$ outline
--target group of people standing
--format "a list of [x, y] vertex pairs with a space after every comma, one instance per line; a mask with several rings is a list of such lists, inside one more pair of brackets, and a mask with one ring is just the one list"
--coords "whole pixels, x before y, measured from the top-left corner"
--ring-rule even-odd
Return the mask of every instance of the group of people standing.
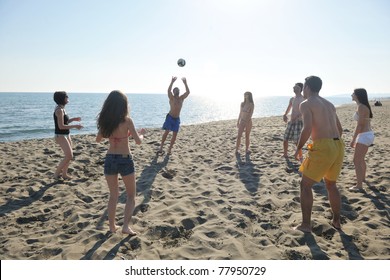
[[[336, 183], [342, 168], [345, 146], [342, 137], [343, 130], [335, 109], [334, 105], [319, 95], [322, 85], [322, 80], [315, 76], [305, 78], [305, 83], [296, 83], [293, 88], [295, 96], [291, 98], [282, 119], [288, 124], [284, 133], [283, 150], [283, 156], [288, 159], [288, 141], [294, 142], [296, 149], [294, 157], [302, 163], [299, 170], [302, 174], [302, 179], [300, 185], [300, 199], [302, 214], [302, 222], [295, 229], [311, 233], [311, 216], [313, 200], [312, 186], [323, 179], [327, 190], [333, 217], [331, 224], [336, 229], [341, 230], [340, 214], [341, 206], [341, 198]], [[353, 160], [358, 184], [349, 189], [353, 191], [362, 190], [366, 175], [366, 168], [365, 157], [369, 147], [374, 143], [374, 136], [370, 122], [373, 116], [365, 88], [354, 89], [352, 98], [357, 104], [357, 110], [353, 117], [357, 123], [350, 146], [355, 149]], [[236, 153], [239, 154], [240, 140], [244, 131], [246, 136], [246, 153], [249, 153], [250, 139], [250, 132], [252, 128], [251, 118], [254, 106], [251, 92], [245, 92], [237, 124], [238, 130], [236, 145]], [[308, 152], [304, 160], [302, 156], [302, 149], [307, 142], [311, 137], [312, 143], [307, 144]], [[287, 116], [291, 109], [290, 122]]]
[[[129, 114], [127, 96], [120, 91], [114, 90], [107, 97], [97, 118], [97, 126], [98, 132], [96, 138], [96, 142], [101, 142], [104, 138], [108, 139], [109, 145], [104, 163], [104, 174], [109, 190], [108, 212], [109, 230], [113, 234], [120, 228], [116, 223], [116, 211], [119, 195], [119, 179], [118, 175], [120, 174], [125, 185], [127, 197], [124, 212], [124, 218], [121, 232], [130, 235], [136, 235], [136, 232], [131, 229], [129, 225], [135, 206], [136, 184], [135, 167], [130, 148], [128, 138], [132, 137], [136, 144], [141, 144], [145, 130], [143, 129], [137, 131], [133, 122]], [[68, 167], [70, 162], [73, 157], [72, 144], [70, 133], [70, 129], [82, 129], [82, 124], [72, 125], [69, 124], [74, 121], [81, 121], [80, 117], [70, 119], [65, 111], [65, 107], [69, 100], [67, 93], [63, 91], [54, 92], [54, 100], [57, 105], [54, 112], [55, 134], [56, 143], [59, 144], [65, 156], [55, 171], [54, 178], [70, 179], [68, 172]], [[186, 90], [184, 94], [180, 95], [180, 90], [176, 87], [172, 89], [174, 83], [178, 77], [172, 77], [171, 82], [168, 88], [168, 94], [170, 110], [166, 117], [163, 127], [165, 131], [162, 137], [160, 148], [156, 154], [163, 154], [163, 146], [170, 131], [174, 132], [173, 133], [168, 151], [168, 155], [172, 152], [172, 148], [175, 143], [180, 126], [180, 114], [184, 100], [190, 93], [186, 78], [182, 78]]]
[[[293, 141], [297, 147], [294, 157], [302, 162], [299, 170], [302, 174], [300, 200], [301, 198], [302, 223], [295, 228], [305, 232], [311, 232], [311, 211], [313, 203], [312, 185], [324, 179], [333, 213], [332, 226], [341, 230], [340, 214], [341, 199], [336, 183], [341, 170], [344, 154], [344, 143], [342, 139], [342, 128], [333, 104], [318, 95], [322, 85], [321, 78], [314, 76], [306, 77], [304, 84], [300, 83], [295, 84], [294, 89], [295, 97], [291, 98], [283, 119], [287, 124], [283, 144], [284, 157], [288, 157], [288, 141]], [[95, 140], [100, 143], [104, 137], [108, 140], [109, 146], [104, 163], [104, 173], [110, 193], [108, 208], [109, 231], [113, 233], [120, 229], [115, 220], [119, 191], [118, 173], [120, 174], [125, 185], [127, 197], [124, 213], [124, 221], [122, 227], [122, 233], [130, 235], [136, 234], [129, 225], [135, 205], [136, 183], [134, 163], [128, 141], [130, 136], [135, 140], [136, 144], [141, 144], [145, 130], [137, 131], [133, 122], [129, 115], [127, 96], [120, 91], [111, 91], [106, 99], [97, 118], [97, 124], [98, 132]], [[354, 161], [357, 179], [357, 185], [350, 189], [362, 189], [362, 184], [365, 180], [366, 166], [364, 158], [369, 146], [373, 144], [374, 136], [370, 124], [372, 113], [367, 96], [367, 92], [363, 89], [356, 89], [351, 97], [357, 102], [358, 108], [354, 117], [358, 123], [350, 145], [355, 148]], [[54, 112], [55, 132], [55, 139], [63, 151], [65, 156], [55, 171], [55, 178], [62, 177], [66, 179], [70, 178], [67, 172], [69, 164], [73, 157], [71, 137], [69, 133], [70, 129], [81, 129], [83, 125], [69, 125], [74, 121], [81, 121], [80, 117], [70, 119], [65, 111], [65, 105], [69, 102], [68, 95], [64, 92], [54, 92], [54, 99], [57, 105]], [[173, 133], [168, 151], [170, 155], [180, 127], [180, 114], [183, 103], [190, 93], [186, 78], [182, 78], [186, 91], [181, 95], [178, 87], [172, 88], [177, 78], [172, 77], [168, 90], [170, 110], [166, 117], [163, 127], [165, 131], [162, 136], [161, 144], [157, 154], [164, 154], [163, 147], [169, 132]], [[237, 122], [238, 131], [236, 145], [236, 154], [239, 155], [242, 135], [245, 131], [245, 153], [250, 154], [250, 136], [254, 106], [252, 92], [244, 92], [244, 100], [240, 106], [240, 112]], [[313, 143], [308, 145], [308, 154], [304, 161], [302, 157], [302, 148], [311, 136]], [[286, 115], [292, 110], [290, 122]]]

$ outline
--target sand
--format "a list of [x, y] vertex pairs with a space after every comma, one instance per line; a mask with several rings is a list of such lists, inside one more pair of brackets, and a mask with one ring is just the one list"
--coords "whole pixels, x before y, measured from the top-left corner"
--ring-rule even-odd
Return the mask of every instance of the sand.
[[[338, 184], [342, 197], [342, 233], [330, 226], [331, 213], [326, 191], [322, 183], [314, 185], [313, 234], [306, 234], [290, 229], [301, 221], [298, 163], [292, 158], [287, 162], [282, 156], [282, 143], [285, 126], [281, 116], [255, 119], [251, 141], [251, 156], [236, 158], [234, 151], [237, 130], [236, 119], [182, 127], [171, 156], [156, 156], [162, 133], [160, 129], [149, 130], [142, 145], [131, 144], [136, 166], [137, 187], [136, 206], [131, 227], [138, 232], [138, 236], [130, 237], [120, 233], [108, 234], [107, 213], [108, 190], [103, 174], [103, 162], [108, 143], [96, 144], [94, 135], [73, 136], [75, 160], [70, 164], [71, 181], [56, 181], [52, 178], [55, 168], [63, 156], [53, 139], [42, 139], [5, 143], [0, 143], [0, 231], [0, 256], [1, 260], [90, 259], [96, 260], [109, 259], [163, 259], [232, 260], [255, 259], [277, 260], [306, 259], [390, 259], [389, 162], [390, 141], [389, 133], [390, 101], [384, 101], [382, 107], [373, 107], [374, 118], [372, 123], [376, 136], [375, 145], [370, 148], [367, 156], [368, 174], [364, 192], [352, 192], [347, 189], [355, 184], [355, 173], [353, 163], [353, 149], [347, 145], [343, 169]], [[355, 124], [352, 118], [356, 105], [347, 105], [337, 109], [344, 129], [344, 141], [349, 145]], [[120, 181], [121, 195], [117, 211], [118, 224], [122, 222], [125, 197], [123, 183]], [[294, 154], [291, 144], [289, 154]]]

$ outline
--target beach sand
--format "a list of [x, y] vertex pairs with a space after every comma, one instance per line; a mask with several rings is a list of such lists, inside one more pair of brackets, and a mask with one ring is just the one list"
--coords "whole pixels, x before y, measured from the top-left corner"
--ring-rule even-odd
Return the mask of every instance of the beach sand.
[[[292, 158], [288, 161], [281, 157], [283, 136], [285, 126], [281, 116], [255, 119], [251, 137], [251, 157], [236, 157], [234, 151], [237, 131], [236, 120], [222, 121], [182, 127], [171, 156], [155, 156], [163, 134], [160, 129], [149, 130], [142, 145], [131, 144], [136, 167], [137, 186], [136, 207], [131, 225], [139, 236], [131, 237], [118, 233], [109, 235], [107, 217], [108, 190], [103, 174], [103, 163], [108, 143], [96, 144], [94, 135], [73, 136], [74, 158], [70, 166], [71, 181], [56, 181], [52, 178], [55, 168], [63, 156], [52, 138], [5, 143], [0, 143], [0, 219], [1, 223], [0, 256], [1, 260], [36, 259], [91, 259], [95, 260], [110, 259], [211, 259], [215, 260], [226, 259], [240, 260], [245, 259], [287, 260], [296, 259], [390, 259], [390, 206], [389, 188], [390, 180], [389, 165], [390, 137], [389, 133], [390, 101], [383, 101], [383, 107], [372, 107], [374, 115], [372, 124], [376, 137], [374, 146], [369, 148], [367, 159], [367, 182], [364, 192], [352, 192], [347, 189], [355, 184], [355, 173], [353, 163], [353, 149], [348, 146], [356, 124], [351, 118], [357, 106], [351, 105], [336, 108], [344, 129], [346, 155], [338, 185], [342, 196], [342, 233], [330, 226], [331, 212], [324, 185], [320, 183], [313, 187], [314, 201], [312, 218], [313, 234], [306, 234], [290, 229], [301, 221], [298, 163]], [[120, 180], [121, 194], [117, 211], [118, 224], [122, 223], [125, 196], [123, 184]], [[289, 154], [294, 154], [291, 144]], [[170, 136], [165, 147], [167, 150]]]

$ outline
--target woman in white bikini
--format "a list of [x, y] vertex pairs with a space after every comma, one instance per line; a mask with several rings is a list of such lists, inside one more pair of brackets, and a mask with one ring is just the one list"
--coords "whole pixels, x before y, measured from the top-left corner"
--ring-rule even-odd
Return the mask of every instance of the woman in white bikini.
[[369, 104], [366, 90], [362, 88], [358, 88], [360, 89], [355, 89], [351, 99], [357, 103], [357, 110], [353, 117], [357, 124], [350, 146], [355, 148], [353, 161], [355, 166], [355, 170], [357, 179], [357, 184], [349, 189], [352, 190], [363, 190], [362, 184], [365, 180], [366, 174], [366, 167], [365, 156], [368, 150], [368, 147], [372, 145], [374, 141], [374, 132], [372, 131], [370, 123], [373, 116], [371, 108]]
[[251, 92], [245, 92], [244, 95], [244, 102], [241, 103], [240, 112], [237, 122], [238, 132], [236, 144], [236, 154], [238, 154], [240, 149], [241, 139], [243, 133], [245, 130], [246, 150], [246, 154], [250, 153], [249, 149], [250, 141], [250, 134], [252, 127], [252, 117], [254, 109], [254, 104], [252, 94]]
[[122, 233], [130, 235], [136, 235], [136, 232], [131, 229], [129, 225], [135, 206], [135, 194], [136, 190], [135, 169], [134, 163], [130, 148], [128, 139], [130, 134], [137, 144], [141, 144], [143, 137], [144, 130], [140, 131], [140, 136], [135, 129], [134, 123], [129, 116], [127, 96], [119, 91], [112, 91], [104, 102], [102, 109], [97, 118], [97, 123], [98, 133], [96, 139], [97, 142], [101, 142], [103, 138], [108, 138], [109, 142], [109, 147], [105, 158], [104, 167], [104, 173], [108, 186], [110, 194], [108, 204], [108, 211], [109, 229], [111, 233], [115, 233], [120, 227], [116, 225], [116, 209], [119, 196], [119, 189], [118, 174], [120, 174], [125, 185], [127, 196], [124, 212], [124, 219], [122, 227]]

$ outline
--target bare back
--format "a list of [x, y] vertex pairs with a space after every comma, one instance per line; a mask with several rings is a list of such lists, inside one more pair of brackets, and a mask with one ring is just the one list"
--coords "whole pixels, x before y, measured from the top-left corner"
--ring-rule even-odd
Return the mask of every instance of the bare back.
[[[135, 139], [136, 144], [141, 144], [141, 139], [136, 130], [132, 119], [127, 117], [125, 121], [119, 124], [119, 125], [108, 139], [110, 144], [108, 149], [107, 154], [131, 154], [129, 143], [128, 139], [130, 135]], [[100, 142], [103, 137], [99, 132], [97, 136], [97, 142]]]
[[[341, 138], [341, 126], [338, 119], [334, 105], [325, 99], [319, 96], [312, 96], [306, 100], [301, 103], [300, 109], [302, 113], [304, 122], [304, 126], [311, 125], [311, 136], [313, 140], [321, 139], [326, 138]], [[311, 124], [306, 123], [310, 122]]]

